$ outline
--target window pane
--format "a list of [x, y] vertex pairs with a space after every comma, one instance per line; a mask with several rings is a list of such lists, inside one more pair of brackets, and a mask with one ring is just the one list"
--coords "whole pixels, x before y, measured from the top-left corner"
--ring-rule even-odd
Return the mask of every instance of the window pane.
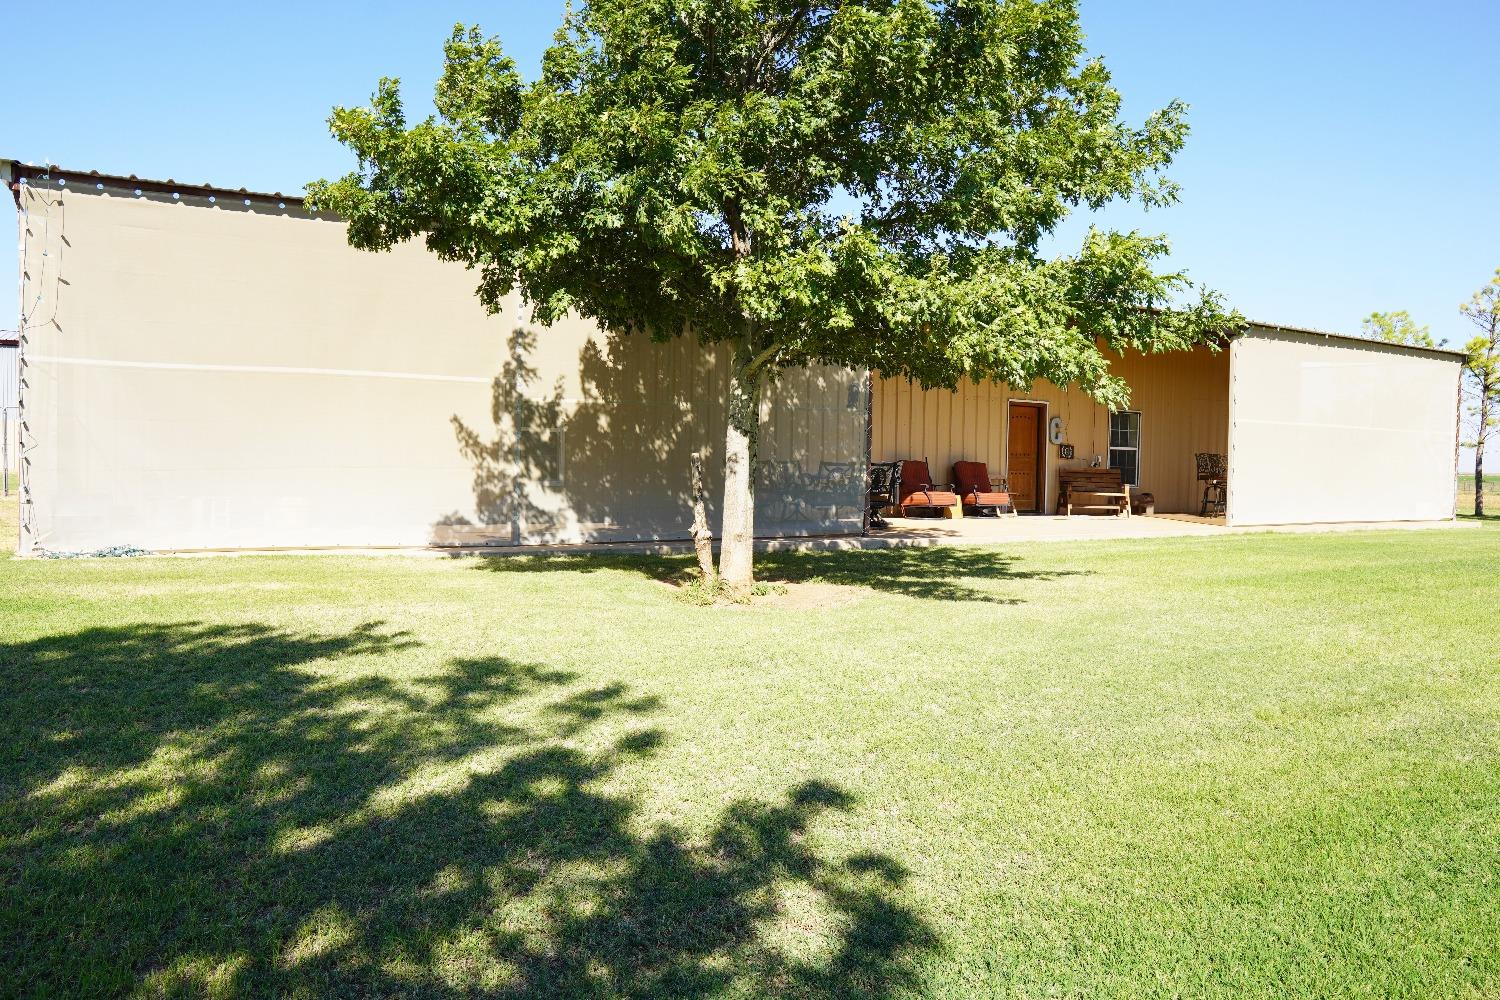
[[1123, 482], [1133, 486], [1138, 485], [1138, 452], [1134, 449], [1123, 449], [1111, 448], [1109, 452], [1109, 464], [1111, 468], [1120, 470]]
[[1110, 415], [1110, 446], [1115, 447], [1139, 448], [1140, 432], [1140, 414], [1135, 412], [1117, 412]]

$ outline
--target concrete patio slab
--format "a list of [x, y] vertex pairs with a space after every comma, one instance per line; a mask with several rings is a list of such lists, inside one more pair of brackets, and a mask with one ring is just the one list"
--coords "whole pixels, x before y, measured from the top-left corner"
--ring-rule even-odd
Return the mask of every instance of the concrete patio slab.
[[1005, 518], [922, 519], [893, 517], [890, 528], [871, 537], [910, 544], [984, 545], [1038, 542], [1183, 537], [1219, 537], [1249, 533], [1318, 533], [1381, 530], [1418, 530], [1463, 528], [1473, 526], [1456, 520], [1403, 522], [1364, 522], [1228, 527], [1223, 517], [1202, 517], [1185, 514], [1168, 514], [1123, 518], [1108, 516], [1060, 516], [1040, 515]]

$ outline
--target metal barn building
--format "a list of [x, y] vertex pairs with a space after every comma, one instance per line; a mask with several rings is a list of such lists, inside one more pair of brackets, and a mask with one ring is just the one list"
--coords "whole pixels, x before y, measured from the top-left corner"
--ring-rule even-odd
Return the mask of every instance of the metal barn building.
[[[22, 403], [26, 420], [21, 551], [84, 551], [125, 544], [154, 550], [557, 543], [685, 538], [689, 526], [688, 456], [721, 453], [726, 355], [683, 339], [666, 345], [608, 334], [582, 321], [540, 329], [516, 296], [490, 316], [475, 299], [472, 275], [411, 244], [380, 255], [349, 249], [341, 222], [309, 214], [297, 198], [2, 162], [20, 210], [24, 302]], [[1448, 519], [1454, 515], [1460, 355], [1255, 324], [1220, 349], [1117, 359], [1116, 369], [1132, 387], [1132, 409], [1113, 414], [1075, 390], [965, 383], [956, 392], [930, 391], [866, 372], [827, 368], [790, 372], [766, 393], [756, 531], [769, 536], [858, 534], [865, 529], [864, 471], [869, 462], [924, 457], [942, 477], [955, 460], [979, 460], [1010, 481], [1020, 507], [1050, 514], [1066, 470], [1094, 465], [1119, 468], [1133, 486], [1153, 492], [1158, 513], [1199, 509], [1195, 454], [1222, 453], [1228, 468], [1228, 525]]]

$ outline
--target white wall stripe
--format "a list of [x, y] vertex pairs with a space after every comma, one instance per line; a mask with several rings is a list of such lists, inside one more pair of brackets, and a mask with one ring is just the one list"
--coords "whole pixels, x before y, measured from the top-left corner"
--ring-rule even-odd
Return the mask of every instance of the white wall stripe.
[[49, 355], [28, 355], [29, 364], [49, 363], [98, 367], [185, 371], [210, 371], [260, 374], [325, 376], [487, 384], [493, 382], [493, 377], [426, 373], [303, 367], [182, 363], [84, 358]]

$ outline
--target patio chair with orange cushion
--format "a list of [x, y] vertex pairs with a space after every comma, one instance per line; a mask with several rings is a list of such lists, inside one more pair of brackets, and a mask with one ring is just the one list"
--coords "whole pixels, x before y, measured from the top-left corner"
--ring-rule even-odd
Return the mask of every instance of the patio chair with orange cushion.
[[923, 510], [940, 511], [951, 510], [959, 506], [959, 498], [951, 488], [951, 484], [934, 484], [925, 460], [903, 460], [900, 473], [899, 504], [903, 516], [910, 516], [909, 510]]
[[985, 462], [961, 461], [954, 463], [952, 471], [955, 488], [966, 511], [972, 508], [976, 514], [990, 514], [998, 517], [1003, 511], [1011, 516], [1018, 516], [1004, 480], [996, 481], [991, 480]]

